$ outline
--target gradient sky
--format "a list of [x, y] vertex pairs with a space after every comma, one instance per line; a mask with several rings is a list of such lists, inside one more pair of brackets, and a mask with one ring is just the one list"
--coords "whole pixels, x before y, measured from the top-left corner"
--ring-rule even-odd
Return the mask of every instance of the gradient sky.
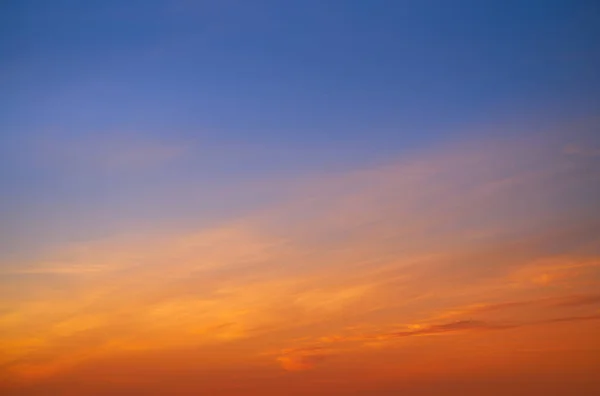
[[400, 395], [594, 395], [600, 393], [600, 133], [600, 6], [587, 0], [368, 0], [129, 0], [125, 1], [6, 0], [0, 6], [0, 392], [9, 395]]

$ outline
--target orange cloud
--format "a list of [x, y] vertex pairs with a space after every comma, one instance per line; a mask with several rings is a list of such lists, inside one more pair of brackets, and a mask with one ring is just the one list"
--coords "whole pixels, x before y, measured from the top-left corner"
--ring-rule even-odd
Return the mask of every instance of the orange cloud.
[[330, 356], [325, 348], [319, 347], [306, 347], [304, 348], [300, 348], [284, 350], [281, 355], [277, 359], [280, 363], [283, 369], [290, 371], [304, 371], [313, 369], [318, 364], [322, 362]]
[[[310, 370], [333, 355], [348, 353], [366, 343], [415, 343], [445, 335], [491, 334], [497, 330], [524, 331], [536, 324], [569, 323], [592, 326], [600, 276], [598, 244], [600, 219], [585, 207], [565, 204], [587, 192], [594, 177], [585, 164], [562, 164], [560, 150], [508, 145], [488, 149], [465, 149], [438, 153], [369, 169], [289, 183], [289, 200], [216, 226], [153, 234], [140, 232], [139, 237], [115, 237], [63, 247], [34, 261], [5, 264], [1, 270], [5, 278], [0, 309], [2, 366], [14, 376], [42, 373], [52, 377], [75, 366], [134, 353], [232, 348], [231, 357], [209, 356], [233, 366], [264, 355], [264, 350], [283, 349], [301, 338], [313, 346], [278, 353], [278, 362], [288, 371]], [[399, 330], [398, 323], [419, 323]]]

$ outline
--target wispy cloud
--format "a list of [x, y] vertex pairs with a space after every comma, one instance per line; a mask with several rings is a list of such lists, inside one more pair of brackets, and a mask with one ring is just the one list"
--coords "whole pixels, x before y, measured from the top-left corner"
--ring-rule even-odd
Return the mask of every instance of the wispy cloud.
[[590, 294], [592, 295], [587, 295], [571, 296], [556, 300], [552, 303], [556, 306], [561, 307], [574, 307], [600, 304], [600, 294]]
[[596, 294], [588, 294], [586, 295], [568, 295], [556, 297], [547, 297], [535, 299], [494, 303], [479, 303], [451, 309], [444, 312], [436, 316], [436, 319], [444, 319], [460, 317], [464, 318], [492, 313], [528, 309], [532, 309], [544, 310], [560, 308], [571, 308], [600, 305], [600, 295]]
[[[13, 373], [44, 372], [44, 366], [58, 369], [135, 350], [148, 352], [184, 348], [206, 348], [231, 344], [239, 345], [238, 360], [263, 353], [262, 338], [284, 349], [277, 357], [286, 370], [307, 370], [342, 352], [344, 343], [407, 342], [424, 337], [478, 333], [525, 328], [528, 323], [589, 322], [596, 313], [579, 311], [593, 308], [600, 279], [597, 244], [600, 219], [586, 211], [584, 217], [570, 206], [591, 187], [586, 163], [564, 165], [560, 151], [507, 144], [501, 147], [436, 152], [368, 169], [286, 183], [289, 193], [286, 201], [215, 226], [200, 228], [186, 227], [177, 231], [78, 243], [27, 263], [4, 265], [2, 273], [11, 279], [6, 284], [0, 320], [4, 325], [4, 363]], [[298, 338], [305, 338], [309, 349], [284, 350]], [[344, 329], [366, 323], [372, 327], [345, 334]], [[400, 328], [396, 323], [418, 323]]]
[[[463, 320], [434, 324], [415, 324], [404, 326], [404, 330], [380, 330], [376, 332], [365, 332], [342, 334], [317, 338], [313, 340], [304, 340], [304, 347], [285, 349], [277, 360], [282, 363], [283, 368], [290, 371], [296, 371], [313, 369], [318, 362], [330, 355], [343, 355], [346, 351], [367, 348], [376, 345], [380, 348], [386, 346], [391, 347], [394, 343], [406, 338], [417, 337], [450, 336], [474, 332], [481, 333], [495, 331], [517, 330], [524, 328], [583, 322], [600, 321], [600, 314], [596, 314], [556, 317], [539, 320], [533, 320], [521, 322], [514, 321], [510, 323], [478, 320]], [[310, 358], [316, 357], [314, 363]], [[449, 339], [447, 343], [453, 343]]]
[[282, 368], [288, 371], [304, 371], [313, 369], [319, 364], [331, 356], [327, 349], [323, 347], [307, 347], [301, 348], [289, 349], [282, 351], [281, 355], [276, 360], [281, 364]]
[[[478, 331], [493, 330], [510, 328], [513, 326], [507, 325], [493, 324], [480, 321], [464, 320], [460, 321], [436, 325], [424, 326], [420, 326], [411, 330], [390, 333], [384, 336], [390, 338], [395, 338], [424, 335], [433, 335], [469, 331]], [[381, 336], [376, 337], [380, 338]]]
[[600, 320], [600, 314], [590, 314], [592, 315], [587, 315], [571, 316], [563, 317], [548, 319], [534, 323], [537, 324], [548, 324], [555, 323], [574, 322], [589, 321], [593, 321]]

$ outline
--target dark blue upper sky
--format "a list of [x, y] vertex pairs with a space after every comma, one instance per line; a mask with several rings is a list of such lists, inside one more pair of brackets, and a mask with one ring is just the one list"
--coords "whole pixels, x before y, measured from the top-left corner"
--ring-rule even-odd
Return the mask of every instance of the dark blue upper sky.
[[0, 208], [1, 213], [29, 212], [48, 213], [52, 202], [66, 213], [82, 202], [123, 202], [135, 184], [151, 182], [137, 178], [117, 180], [76, 169], [51, 170], [33, 159], [48, 142], [68, 147], [74, 141], [90, 145], [125, 134], [162, 142], [193, 142], [210, 145], [239, 144], [265, 148], [271, 154], [279, 150], [300, 149], [290, 156], [256, 156], [251, 160], [226, 152], [230, 163], [189, 161], [154, 184], [165, 189], [172, 181], [203, 177], [207, 180], [257, 170], [342, 163], [386, 156], [396, 151], [450, 141], [466, 133], [476, 136], [507, 133], [502, 124], [551, 123], [594, 116], [598, 111], [600, 56], [595, 44], [600, 34], [600, 6], [593, 0], [361, 0], [115, 0], [93, 1], [67, 0], [6, 0], [0, 4], [0, 118], [3, 196], [14, 199]]
[[35, 133], [51, 127], [79, 134], [126, 128], [161, 134], [202, 135], [206, 138], [328, 144], [344, 139], [368, 140], [373, 143], [403, 144], [448, 133], [464, 125], [525, 116], [546, 117], [549, 112], [572, 114], [590, 111], [599, 87], [599, 58], [594, 46], [600, 20], [593, 1], [543, 0], [514, 1], [441, 0], [305, 1], [193, 1], [175, 0], [111, 1], [22, 0], [2, 2], [2, 129], [7, 133]]

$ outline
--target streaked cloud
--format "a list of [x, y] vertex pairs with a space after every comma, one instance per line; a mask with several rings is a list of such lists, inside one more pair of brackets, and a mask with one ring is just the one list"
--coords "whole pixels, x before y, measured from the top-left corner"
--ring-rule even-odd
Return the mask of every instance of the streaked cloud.
[[2, 273], [7, 279], [1, 307], [3, 366], [12, 378], [45, 379], [101, 359], [115, 359], [128, 354], [235, 346], [238, 352], [228, 365], [251, 359], [276, 360], [286, 371], [305, 371], [342, 361], [341, 357], [380, 345], [411, 342], [436, 336], [468, 336], [567, 323], [592, 323], [596, 317], [597, 289], [600, 278], [599, 254], [600, 220], [585, 206], [568, 204], [594, 189], [595, 176], [585, 159], [575, 164], [564, 160], [559, 146], [526, 145], [519, 142], [439, 150], [376, 167], [286, 182], [287, 200], [210, 227], [188, 227], [160, 233], [142, 232], [61, 246], [35, 260], [2, 264]]
[[320, 347], [309, 347], [305, 348], [288, 349], [283, 351], [277, 359], [285, 370], [290, 371], [304, 371], [313, 369], [317, 365], [325, 360], [330, 356], [326, 348]]

